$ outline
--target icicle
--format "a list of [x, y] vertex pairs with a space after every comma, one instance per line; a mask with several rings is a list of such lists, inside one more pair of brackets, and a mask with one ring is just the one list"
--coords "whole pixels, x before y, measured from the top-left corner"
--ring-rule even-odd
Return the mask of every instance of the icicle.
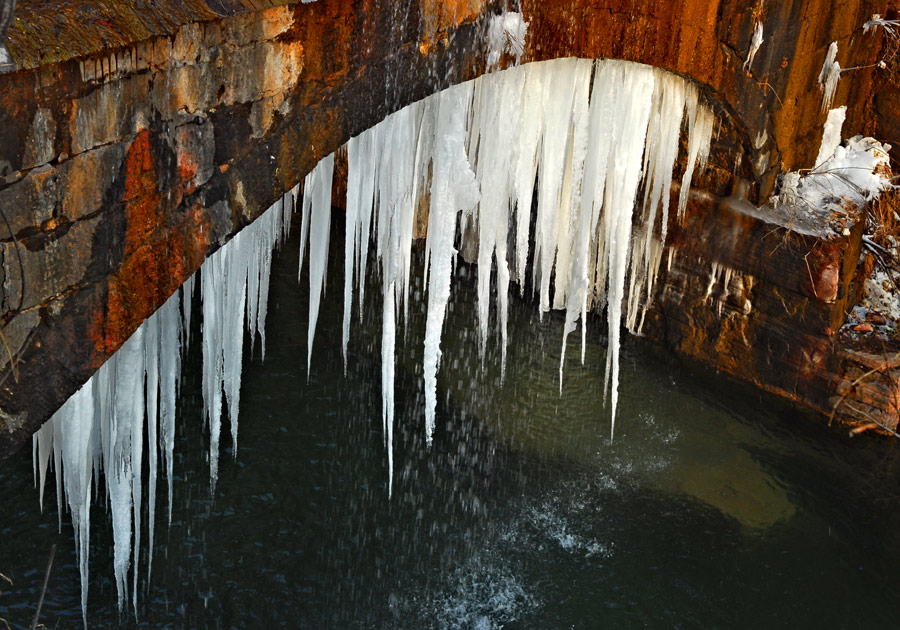
[[601, 63], [596, 66], [594, 74], [594, 90], [590, 101], [587, 146], [593, 149], [587, 152], [585, 160], [579, 223], [575, 236], [573, 262], [562, 345], [560, 365], [560, 392], [562, 387], [562, 372], [565, 360], [565, 351], [568, 334], [574, 331], [578, 317], [582, 317], [582, 359], [583, 363], [586, 342], [585, 333], [585, 319], [587, 315], [591, 279], [589, 271], [590, 257], [590, 247], [596, 233], [603, 201], [607, 175], [606, 174], [612, 143], [613, 125], [613, 114], [618, 96], [618, 87], [614, 82], [614, 70], [611, 64]]
[[218, 474], [218, 459], [222, 404], [223, 359], [222, 352], [225, 299], [225, 290], [224, 283], [226, 245], [208, 258], [201, 268], [201, 298], [203, 319], [202, 330], [202, 387], [204, 415], [208, 421], [209, 435], [209, 457], [211, 485], [214, 489]]
[[186, 280], [181, 289], [182, 305], [182, 329], [184, 333], [184, 346], [186, 350], [190, 345], [190, 336], [192, 309], [192, 304], [193, 300], [195, 279], [197, 275], [196, 272]]
[[439, 100], [435, 142], [429, 223], [426, 245], [429, 260], [428, 295], [423, 365], [426, 403], [426, 440], [430, 445], [433, 433], [436, 402], [436, 375], [441, 358], [440, 340], [447, 303], [449, 299], [452, 265], [455, 254], [454, 241], [457, 212], [472, 210], [480, 198], [474, 176], [465, 153], [465, 123], [471, 98], [472, 84], [463, 84], [447, 89], [438, 96]]
[[530, 64], [523, 67], [525, 75], [518, 129], [516, 135], [516, 145], [514, 163], [515, 169], [516, 227], [516, 276], [520, 291], [524, 294], [526, 269], [529, 251], [531, 210], [538, 160], [537, 156], [542, 132], [543, 108], [543, 84], [545, 77], [538, 64]]
[[354, 277], [355, 262], [357, 258], [358, 239], [360, 227], [360, 183], [363, 167], [361, 163], [361, 142], [360, 137], [354, 137], [347, 142], [348, 175], [345, 220], [344, 282], [344, 300], [342, 334], [342, 353], [345, 376], [347, 371], [347, 355], [349, 339]]
[[607, 357], [606, 381], [611, 390], [611, 439], [614, 433], [618, 392], [620, 328], [631, 242], [631, 218], [640, 178], [641, 163], [654, 85], [654, 73], [648, 68], [627, 68], [619, 66], [623, 98], [614, 114], [616, 119], [613, 140], [614, 150], [610, 164], [614, 180], [608, 183], [605, 192], [605, 232], [606, 250], [608, 258], [608, 289], [607, 316], [609, 332], [609, 345]]
[[566, 156], [569, 149], [570, 128], [572, 124], [573, 101], [578, 64], [576, 59], [562, 59], [547, 62], [549, 79], [543, 83], [544, 141], [542, 146], [538, 176], [538, 211], [534, 237], [535, 246], [534, 283], [539, 289], [539, 311], [541, 315], [550, 309], [549, 293], [553, 262], [556, 256], [558, 229], [556, 220], [562, 186]]
[[[687, 98], [688, 85], [681, 78], [659, 70], [654, 70], [656, 86], [654, 94], [644, 154], [645, 192], [641, 230], [637, 236], [631, 262], [630, 281], [626, 326], [633, 333], [640, 333], [639, 323], [651, 298], [662, 249], [660, 243], [664, 243], [667, 232], [673, 166], [678, 154], [682, 118]], [[656, 218], [661, 206], [661, 219], [658, 238], [656, 232]]]
[[677, 215], [679, 219], [683, 218], [695, 167], [699, 165], [701, 169], [705, 166], [709, 153], [714, 121], [714, 116], [712, 112], [699, 104], [699, 96], [696, 90], [691, 90], [686, 101], [686, 110], [688, 114], [688, 130], [689, 136], [687, 161], [680, 188]]
[[[152, 568], [152, 551], [154, 544], [154, 533], [158, 468], [158, 443], [160, 388], [160, 320], [161, 310], [153, 314], [144, 324], [143, 355], [145, 387], [145, 401], [147, 429], [148, 489], [147, 495], [148, 513], [148, 547], [151, 551], [147, 566], [147, 579], [149, 580]], [[140, 549], [138, 535], [136, 538], [134, 564], [134, 599], [135, 613], [137, 605], [138, 555]], [[139, 494], [135, 504], [139, 513], [141, 503]], [[137, 477], [140, 478], [141, 469], [138, 469]], [[139, 524], [139, 518], [135, 522]]]
[[308, 377], [311, 363], [311, 357], [320, 301], [325, 282], [329, 242], [331, 207], [331, 195], [334, 160], [335, 155], [331, 154], [321, 160], [304, 181], [303, 218], [300, 251], [300, 263], [299, 268], [302, 273], [304, 251], [307, 238], [309, 238], [310, 261], [309, 280], [310, 292], [307, 371]]
[[483, 362], [488, 337], [491, 269], [495, 258], [497, 267], [497, 297], [501, 336], [501, 379], [505, 371], [507, 336], [509, 270], [506, 251], [510, 217], [510, 206], [514, 183], [511, 171], [516, 139], [510, 131], [517, 128], [524, 76], [524, 70], [515, 69], [490, 77], [484, 77], [475, 82], [476, 100], [480, 109], [480, 126], [472, 129], [472, 136], [478, 138], [477, 175], [482, 195], [478, 209], [478, 318], [479, 348]]
[[66, 496], [70, 511], [75, 535], [76, 552], [81, 584], [81, 601], [84, 624], [87, 628], [86, 608], [88, 595], [91, 480], [93, 471], [94, 425], [92, 386], [88, 383], [72, 396], [58, 413], [60, 418], [55, 422], [66, 430], [66, 438], [62, 446]]
[[556, 250], [553, 309], [565, 309], [568, 301], [574, 251], [574, 233], [577, 228], [580, 214], [585, 159], [588, 150], [589, 96], [590, 79], [593, 68], [593, 62], [586, 60], [578, 60], [575, 69], [571, 127], [569, 133], [569, 148], [567, 152], [559, 201], [554, 222], [554, 240], [556, 244]]
[[[168, 523], [172, 522], [173, 488], [173, 475], [176, 401], [181, 371], [181, 339], [187, 340], [187, 333], [178, 312], [178, 294], [176, 291], [159, 312], [159, 358], [160, 386], [159, 429], [161, 460], [166, 473], [168, 492]], [[192, 288], [186, 283], [182, 288], [182, 293], [188, 293]]]

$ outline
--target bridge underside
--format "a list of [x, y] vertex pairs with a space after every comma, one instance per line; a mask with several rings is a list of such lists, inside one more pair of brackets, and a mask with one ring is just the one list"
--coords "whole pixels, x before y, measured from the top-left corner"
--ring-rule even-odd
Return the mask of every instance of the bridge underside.
[[[20, 0], [8, 45], [19, 69], [0, 78], [0, 206], [6, 223], [0, 241], [3, 343], [0, 359], [0, 463], [11, 454], [217, 249], [294, 185], [323, 157], [403, 105], [485, 72], [487, 18], [510, 3], [530, 23], [524, 61], [571, 57], [624, 59], [666, 68], [699, 83], [723, 125], [708, 171], [700, 178], [678, 244], [720, 242], [724, 233], [736, 230], [741, 234], [730, 251], [696, 246], [697, 266], [662, 282], [674, 288], [651, 316], [650, 333], [678, 350], [823, 411], [856, 360], [834, 349], [833, 333], [852, 297], [862, 226], [826, 245], [799, 236], [771, 274], [795, 274], [791, 305], [796, 320], [771, 314], [748, 323], [713, 322], [700, 310], [712, 308], [686, 288], [684, 277], [707, 275], [709, 262], [721, 262], [756, 275], [765, 263], [768, 222], [733, 215], [722, 201], [743, 180], [751, 202], [767, 199], [780, 172], [813, 165], [824, 119], [817, 79], [830, 42], [837, 41], [843, 67], [861, 66], [841, 77], [834, 103], [848, 105], [844, 136], [860, 133], [887, 140], [900, 137], [897, 68], [876, 66], [892, 43], [882, 32], [864, 35], [861, 26], [874, 12], [888, 15], [885, 2], [856, 0], [833, 10], [830, 3], [801, 0], [770, 5], [742, 0], [673, 3], [603, 0], [524, 1], [451, 0], [274, 2], [261, 11], [245, 0], [159, 0], [154, 3], [46, 2]], [[792, 343], [788, 361], [792, 371], [773, 380], [773, 338], [788, 341], [802, 327], [810, 338]], [[771, 329], [775, 320], [783, 327], [752, 338], [758, 350], [750, 368], [734, 361], [736, 339]], [[744, 67], [756, 22], [764, 24], [765, 40], [752, 65]], [[816, 290], [821, 274], [833, 274], [840, 269], [834, 296]]]

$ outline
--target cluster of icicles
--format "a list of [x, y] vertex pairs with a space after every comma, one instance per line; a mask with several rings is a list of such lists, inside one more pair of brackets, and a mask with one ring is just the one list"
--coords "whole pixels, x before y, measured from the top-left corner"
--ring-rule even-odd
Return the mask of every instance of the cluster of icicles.
[[[428, 201], [425, 274], [427, 311], [423, 360], [426, 403], [425, 433], [429, 443], [433, 432], [442, 327], [460, 238], [477, 238], [479, 342], [484, 353], [490, 324], [492, 268], [496, 268], [496, 319], [505, 363], [509, 282], [524, 288], [529, 264], [542, 315], [551, 308], [566, 310], [562, 349], [577, 323], [590, 309], [606, 307], [610, 335], [606, 379], [615, 421], [620, 325], [638, 332], [660, 260], [669, 213], [670, 187], [683, 126], [689, 133], [678, 211], [684, 211], [692, 174], [708, 155], [714, 117], [699, 101], [696, 88], [679, 77], [645, 66], [624, 62], [565, 59], [511, 68], [452, 88], [407, 107], [348, 142], [343, 343], [345, 366], [354, 291], [361, 312], [370, 250], [374, 245], [383, 297], [382, 358], [383, 417], [391, 488], [395, 334], [398, 313], [408, 314], [411, 248], [418, 206]], [[42, 490], [52, 457], [61, 512], [63, 495], [72, 515], [82, 582], [82, 605], [87, 602], [90, 489], [103, 469], [113, 522], [116, 582], [120, 609], [127, 600], [127, 576], [133, 563], [133, 600], [137, 596], [143, 455], [149, 459], [149, 537], [152, 550], [156, 485], [160, 459], [169, 483], [169, 518], [171, 511], [175, 403], [180, 373], [180, 351], [189, 339], [191, 281], [142, 326], [34, 437], [35, 468]], [[273, 248], [284, 240], [298, 192], [296, 188], [207, 260], [201, 269], [203, 397], [209, 427], [211, 479], [215, 484], [222, 408], [226, 405], [236, 448], [244, 323], [263, 343], [269, 273]], [[305, 179], [302, 206], [301, 266], [309, 248], [309, 365], [328, 256], [334, 155], [324, 158]]]

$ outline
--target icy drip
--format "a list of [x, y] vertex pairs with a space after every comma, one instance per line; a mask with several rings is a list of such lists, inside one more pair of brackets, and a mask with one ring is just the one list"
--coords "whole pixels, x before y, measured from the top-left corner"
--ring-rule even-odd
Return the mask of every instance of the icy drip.
[[[34, 434], [33, 445], [35, 469], [41, 500], [51, 462], [56, 480], [58, 508], [61, 522], [63, 497], [72, 516], [81, 584], [81, 598], [85, 626], [88, 585], [91, 484], [103, 470], [113, 525], [115, 581], [120, 609], [128, 602], [128, 576], [131, 569], [131, 601], [137, 611], [138, 561], [144, 527], [141, 521], [142, 507], [147, 504], [147, 529], [151, 561], [156, 517], [156, 491], [160, 467], [164, 469], [168, 484], [168, 521], [172, 519], [172, 492], [176, 397], [181, 371], [181, 349], [187, 344], [194, 282], [192, 277], [151, 316], [96, 373]], [[252, 336], [258, 333], [263, 341], [272, 247], [283, 241], [293, 204], [290, 193], [210, 258], [201, 269], [203, 298], [204, 399], [215, 449], [210, 455], [212, 478], [215, 482], [219, 417], [212, 410], [221, 411], [223, 390], [228, 403], [235, 441], [244, 317]], [[141, 471], [146, 453], [148, 473], [145, 492]], [[148, 559], [147, 580], [153, 566]]]
[[843, 106], [829, 111], [824, 125], [822, 137], [817, 157], [815, 161], [815, 166], [818, 167], [831, 157], [840, 144], [842, 139], [841, 134], [844, 121], [845, 123], [847, 106]]
[[841, 73], [841, 66], [836, 60], [838, 49], [837, 42], [832, 42], [829, 47], [818, 80], [823, 93], [821, 109], [824, 112], [830, 109], [837, 87]]
[[752, 68], [753, 61], [758, 51], [764, 40], [763, 35], [763, 26], [761, 22], [757, 22], [755, 26], [754, 32], [752, 37], [748, 54], [743, 66], [744, 70], [750, 71]]

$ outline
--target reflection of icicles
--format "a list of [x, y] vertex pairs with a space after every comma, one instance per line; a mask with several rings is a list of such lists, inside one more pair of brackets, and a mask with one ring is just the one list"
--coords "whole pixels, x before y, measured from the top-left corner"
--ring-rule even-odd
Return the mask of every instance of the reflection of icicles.
[[[122, 345], [82, 388], [67, 401], [34, 436], [34, 460], [42, 497], [51, 458], [56, 476], [60, 518], [63, 496], [72, 516], [81, 584], [81, 596], [85, 626], [88, 580], [91, 482], [103, 469], [113, 526], [114, 569], [119, 608], [127, 602], [128, 571], [132, 570], [132, 603], [137, 611], [138, 561], [141, 549], [143, 505], [147, 505], [147, 526], [150, 554], [152, 560], [158, 468], [164, 469], [168, 484], [168, 518], [171, 523], [176, 396], [181, 372], [181, 349], [187, 343], [194, 281], [190, 279]], [[259, 334], [264, 344], [264, 327], [272, 247], [281, 242], [289, 224], [284, 215], [294, 205], [285, 198], [213, 255], [201, 268], [203, 312], [204, 406], [209, 418], [211, 437], [210, 467], [213, 483], [216, 476], [219, 418], [225, 393], [232, 422], [232, 435], [236, 441], [243, 322], [248, 301], [246, 321], [252, 336]], [[142, 470], [145, 453], [148, 473], [145, 494]]]

